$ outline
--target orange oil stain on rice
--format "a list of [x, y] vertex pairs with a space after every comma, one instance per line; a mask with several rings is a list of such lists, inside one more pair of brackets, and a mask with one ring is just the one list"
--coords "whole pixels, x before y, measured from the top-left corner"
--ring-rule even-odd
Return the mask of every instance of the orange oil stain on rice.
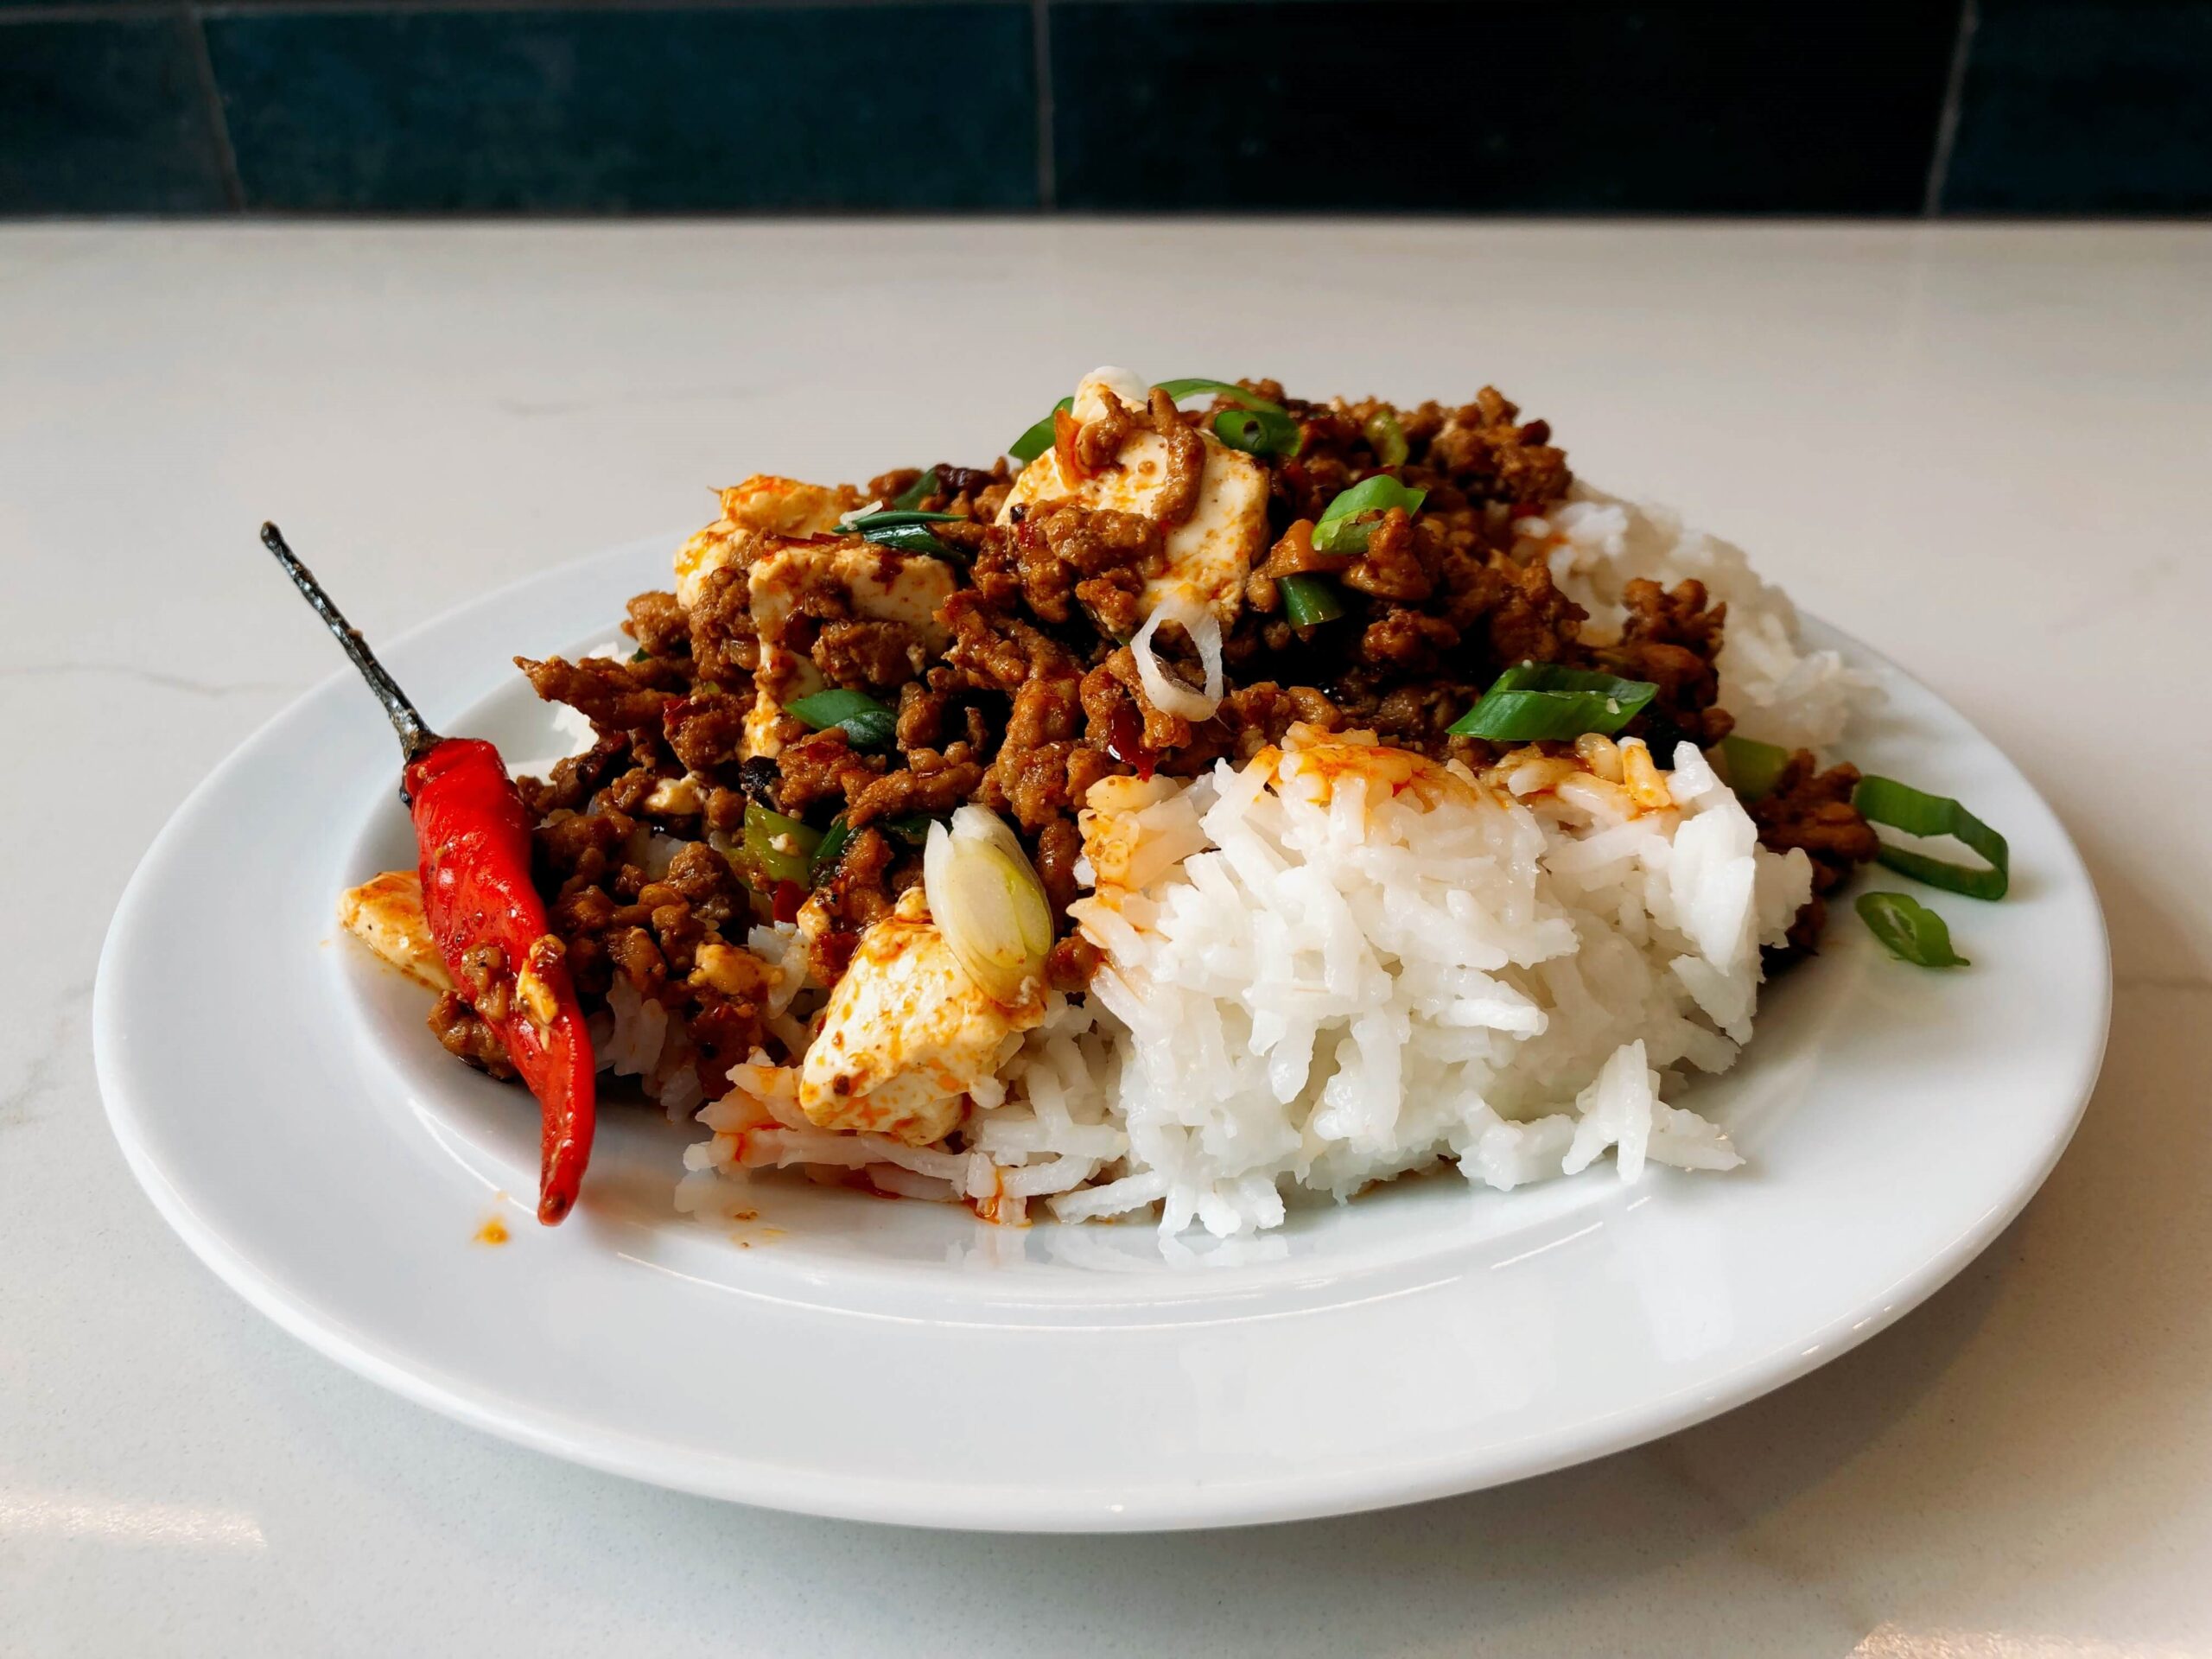
[[994, 1192], [986, 1197], [969, 1197], [963, 1200], [979, 1219], [990, 1224], [1025, 1227], [1030, 1224], [1026, 1216], [1026, 1206], [1017, 1200], [1010, 1205], [1004, 1192], [1004, 1173], [1001, 1168], [993, 1168]]
[[841, 1179], [823, 1184], [847, 1185], [872, 1198], [895, 1201], [904, 1196], [895, 1191], [878, 1185], [868, 1166], [858, 1169], [843, 1172]]
[[1434, 807], [1448, 801], [1471, 804], [1482, 799], [1483, 791], [1471, 773], [1452, 763], [1440, 764], [1413, 752], [1375, 742], [1372, 734], [1324, 734], [1313, 728], [1294, 728], [1289, 747], [1262, 748], [1253, 764], [1264, 767], [1279, 793], [1292, 790], [1308, 794], [1319, 804], [1332, 799], [1338, 781], [1356, 780], [1391, 800], [1410, 792], [1423, 807]]

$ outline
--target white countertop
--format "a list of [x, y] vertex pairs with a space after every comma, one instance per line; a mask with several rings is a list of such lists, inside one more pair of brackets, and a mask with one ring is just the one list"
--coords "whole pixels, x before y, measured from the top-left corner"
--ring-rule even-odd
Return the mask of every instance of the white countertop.
[[[2212, 1651], [2212, 777], [2202, 632], [2212, 586], [2212, 227], [1697, 227], [1183, 221], [1179, 224], [15, 227], [0, 231], [0, 721], [18, 756], [0, 807], [6, 929], [0, 1028], [0, 1652], [10, 1655], [1208, 1653], [2181, 1656]], [[1927, 679], [2018, 760], [2079, 841], [2107, 906], [2118, 980], [2110, 1058], [2075, 1145], [2020, 1222], [1920, 1312], [1804, 1381], [1705, 1426], [1593, 1465], [1466, 1498], [1335, 1522], [1164, 1538], [981, 1538], [788, 1518], [677, 1496], [554, 1462], [433, 1416], [337, 1368], [248, 1310], [172, 1237], [129, 1178], [99, 1111], [86, 1026], [101, 932], [133, 862], [186, 791], [257, 725], [336, 663], [253, 539], [273, 516], [373, 637], [545, 564], [709, 516], [707, 488], [755, 469], [831, 478], [988, 453], [1098, 361], [1166, 374], [1268, 372], [1302, 391], [1465, 397], [1488, 379], [1554, 423], [1585, 477], [1666, 501], [1738, 542], [1802, 602]]]

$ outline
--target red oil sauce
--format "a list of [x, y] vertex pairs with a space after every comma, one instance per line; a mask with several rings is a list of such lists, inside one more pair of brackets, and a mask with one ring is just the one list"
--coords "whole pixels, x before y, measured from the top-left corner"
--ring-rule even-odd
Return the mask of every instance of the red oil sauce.
[[773, 919], [779, 924], [796, 922], [805, 895], [798, 882], [787, 879], [780, 879], [773, 891], [772, 906]]
[[1135, 767], [1141, 779], [1148, 781], [1154, 777], [1159, 760], [1158, 753], [1145, 747], [1141, 741], [1141, 720], [1132, 705], [1125, 702], [1116, 705], [1110, 725], [1106, 751], [1116, 760]]
[[1066, 480], [1078, 482], [1091, 475], [1081, 464], [1076, 451], [1076, 441], [1084, 425], [1069, 410], [1055, 410], [1053, 418], [1056, 457]]

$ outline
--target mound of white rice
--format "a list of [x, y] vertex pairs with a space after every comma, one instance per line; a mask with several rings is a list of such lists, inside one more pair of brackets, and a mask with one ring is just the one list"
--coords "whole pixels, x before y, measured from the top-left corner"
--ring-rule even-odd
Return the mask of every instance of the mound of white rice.
[[1872, 696], [1872, 683], [1831, 650], [1803, 651], [1797, 643], [1797, 614], [1786, 595], [1756, 575], [1742, 550], [1688, 525], [1670, 508], [1618, 499], [1579, 483], [1543, 517], [1519, 520], [1514, 556], [1524, 563], [1547, 560], [1558, 587], [1591, 614], [1585, 634], [1594, 640], [1618, 636], [1624, 615], [1621, 594], [1629, 580], [1645, 577], [1669, 586], [1688, 578], [1702, 582], [1712, 601], [1728, 606], [1719, 658], [1719, 705], [1733, 714], [1743, 735], [1787, 747], [1826, 747], [1840, 739], [1855, 708]]
[[[877, 1185], [910, 1196], [969, 1200], [993, 1219], [1018, 1220], [1036, 1197], [1061, 1221], [1118, 1216], [1157, 1204], [1165, 1232], [1198, 1224], [1222, 1237], [1281, 1224], [1287, 1193], [1300, 1188], [1344, 1199], [1369, 1184], [1451, 1159], [1471, 1181], [1501, 1189], [1582, 1168], [1611, 1148], [1623, 1179], [1638, 1179], [1647, 1162], [1724, 1169], [1741, 1160], [1717, 1127], [1660, 1097], [1663, 1076], [1726, 1068], [1750, 1034], [1764, 944], [1777, 943], [1811, 886], [1807, 861], [1758, 849], [1751, 819], [1691, 745], [1662, 773], [1637, 742], [1591, 745], [1583, 760], [1522, 752], [1482, 779], [1362, 740], [1299, 730], [1285, 747], [1190, 784], [1115, 779], [1095, 788], [1084, 829], [1095, 890], [1070, 912], [1109, 957], [1084, 1005], [1058, 1001], [1045, 1025], [1021, 1040], [969, 1118], [962, 1152], [816, 1129], [797, 1111], [795, 1070], [761, 1064], [735, 1069], [733, 1093], [699, 1114], [715, 1136], [686, 1155], [696, 1173], [790, 1164], [864, 1171]], [[694, 1183], [686, 1208], [714, 1201]]]

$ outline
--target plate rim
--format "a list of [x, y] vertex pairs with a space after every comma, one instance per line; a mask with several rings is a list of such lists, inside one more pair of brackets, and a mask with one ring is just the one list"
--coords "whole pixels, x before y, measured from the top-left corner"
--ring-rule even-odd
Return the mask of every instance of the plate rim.
[[[2063, 1125], [2011, 1191], [1885, 1291], [1881, 1306], [1859, 1306], [1828, 1321], [1809, 1342], [1735, 1365], [1723, 1385], [1694, 1392], [1658, 1390], [1600, 1423], [1567, 1423], [1501, 1449], [1440, 1447], [1411, 1469], [1382, 1460], [1342, 1473], [1293, 1473], [1135, 1493], [1110, 1510], [1067, 1489], [971, 1484], [953, 1492], [924, 1477], [855, 1476], [848, 1471], [801, 1470], [720, 1451], [678, 1456], [669, 1446], [475, 1386], [360, 1335], [239, 1251], [171, 1180], [143, 1138], [136, 1078], [122, 1056], [116, 967], [191, 820], [264, 745], [353, 671], [343, 668], [319, 680], [248, 734], [177, 805], [138, 861], [107, 925], [96, 974], [92, 1014], [93, 1057], [105, 1114], [132, 1175], [170, 1227], [222, 1282], [288, 1333], [363, 1377], [449, 1418], [530, 1448], [601, 1471], [705, 1497], [830, 1518], [984, 1531], [1085, 1533], [1183, 1529], [1316, 1518], [1421, 1502], [1520, 1480], [1621, 1451], [1708, 1420], [1791, 1382], [1855, 1347], [1917, 1307], [1986, 1249], [2039, 1191], [2079, 1128], [2109, 1043], [2113, 983], [2109, 929], [2094, 880], [2067, 825], [2005, 752], [1912, 673], [1845, 631], [1810, 618], [1844, 645], [1949, 711], [2044, 808], [2088, 902], [2095, 954], [2094, 1036], [2073, 1076], [2055, 1081], [2052, 1094], [2070, 1098]], [[643, 537], [551, 566], [460, 601], [392, 637], [395, 654], [466, 613], [568, 575], [670, 544]]]

